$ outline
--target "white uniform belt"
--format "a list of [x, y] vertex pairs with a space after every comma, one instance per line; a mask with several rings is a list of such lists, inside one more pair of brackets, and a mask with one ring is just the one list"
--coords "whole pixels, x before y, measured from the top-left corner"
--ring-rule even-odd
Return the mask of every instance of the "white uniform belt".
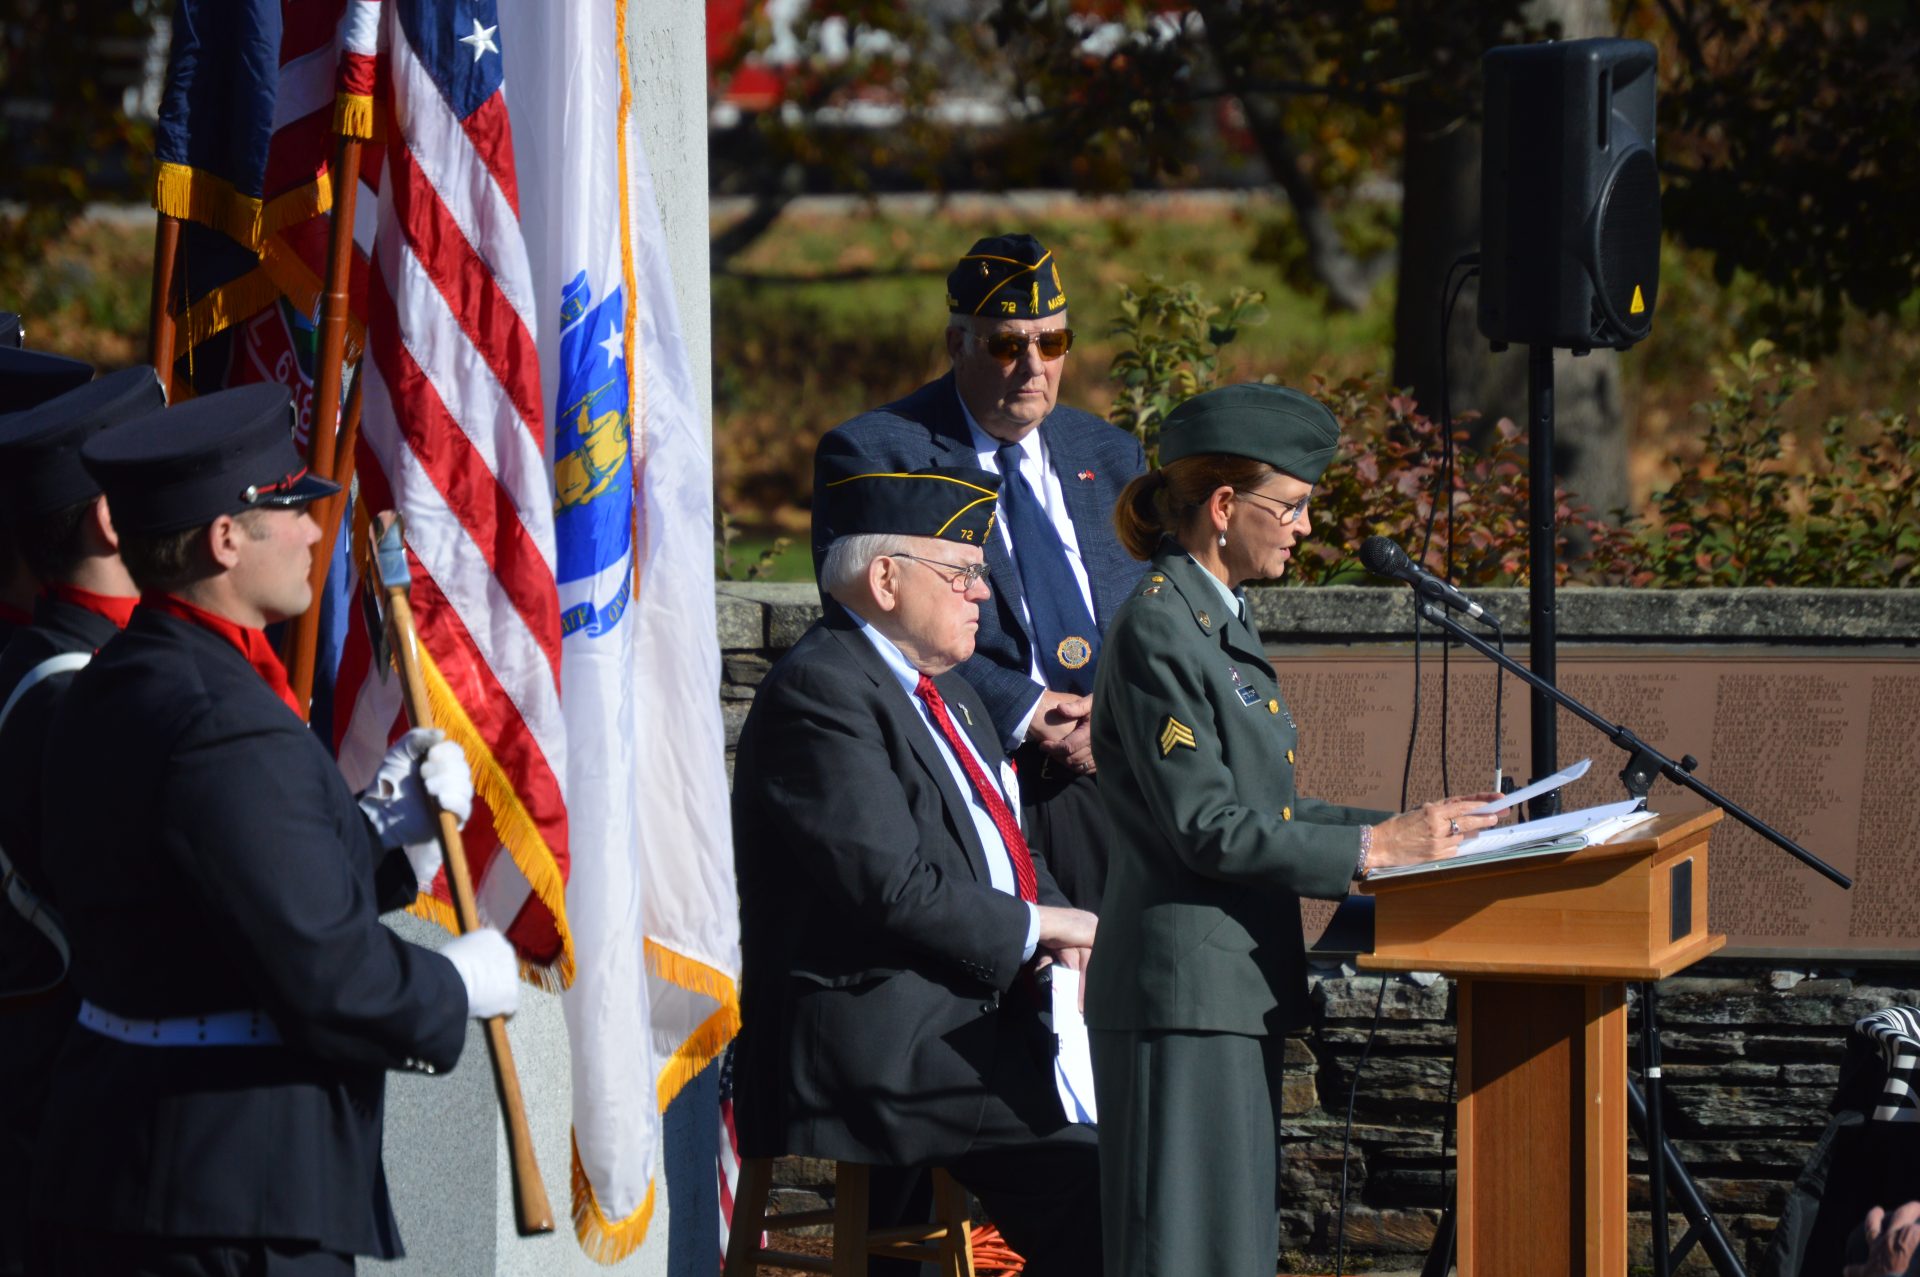
[[281, 1039], [274, 1025], [263, 1013], [256, 1011], [234, 1011], [157, 1019], [131, 1019], [114, 1014], [84, 1000], [78, 1012], [78, 1022], [93, 1032], [134, 1045], [171, 1047], [194, 1046], [259, 1046], [280, 1044]]

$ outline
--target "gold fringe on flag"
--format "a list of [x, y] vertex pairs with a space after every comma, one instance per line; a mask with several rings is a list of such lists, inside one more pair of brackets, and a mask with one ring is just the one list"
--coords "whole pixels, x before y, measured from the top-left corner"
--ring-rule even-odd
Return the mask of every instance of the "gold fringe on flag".
[[337, 135], [368, 139], [375, 136], [375, 117], [373, 100], [370, 95], [339, 93], [336, 98], [334, 130]]
[[324, 172], [307, 183], [265, 201], [241, 193], [227, 180], [187, 165], [161, 161], [155, 174], [153, 206], [160, 213], [214, 227], [249, 249], [259, 251], [266, 239], [283, 228], [330, 210], [332, 203], [331, 180]]
[[572, 1212], [577, 1238], [584, 1252], [596, 1262], [607, 1265], [615, 1264], [631, 1255], [645, 1240], [655, 1206], [656, 1181], [650, 1176], [646, 1197], [637, 1209], [623, 1221], [613, 1221], [607, 1217], [585, 1172], [580, 1157], [577, 1140], [572, 1138]]
[[462, 746], [471, 767], [475, 788], [491, 809], [502, 848], [506, 850], [552, 918], [562, 948], [552, 966], [543, 968], [522, 961], [522, 977], [551, 992], [560, 992], [571, 985], [576, 967], [573, 943], [565, 912], [565, 887], [552, 852], [497, 759], [492, 754], [422, 643], [418, 651], [435, 725]]
[[256, 268], [210, 291], [192, 303], [177, 323], [175, 358], [181, 358], [198, 345], [237, 323], [243, 322], [278, 300], [281, 291], [264, 269]]

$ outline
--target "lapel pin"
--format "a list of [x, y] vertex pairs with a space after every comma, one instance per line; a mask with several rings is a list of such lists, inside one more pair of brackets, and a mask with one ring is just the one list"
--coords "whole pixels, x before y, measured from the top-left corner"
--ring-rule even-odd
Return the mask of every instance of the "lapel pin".
[[1090, 469], [1086, 469], [1079, 472], [1077, 477], [1083, 481], [1092, 481], [1095, 477], [1095, 472]]

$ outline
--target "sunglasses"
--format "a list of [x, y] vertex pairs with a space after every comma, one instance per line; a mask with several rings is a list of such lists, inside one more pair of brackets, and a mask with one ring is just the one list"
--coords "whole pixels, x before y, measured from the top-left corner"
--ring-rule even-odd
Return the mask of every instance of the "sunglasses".
[[1029, 345], [1036, 346], [1043, 361], [1051, 362], [1062, 358], [1072, 347], [1074, 334], [1071, 329], [1061, 328], [1034, 333], [1014, 331], [1001, 331], [977, 338], [999, 363], [1009, 366], [1025, 357]]

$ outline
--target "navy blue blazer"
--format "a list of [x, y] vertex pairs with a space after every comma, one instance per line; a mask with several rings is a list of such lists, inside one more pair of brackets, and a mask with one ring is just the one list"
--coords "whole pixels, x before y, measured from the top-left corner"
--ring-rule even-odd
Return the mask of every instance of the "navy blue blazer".
[[[1145, 468], [1143, 449], [1135, 436], [1090, 413], [1058, 405], [1040, 426], [1052, 465], [1061, 482], [1092, 593], [1095, 621], [1103, 632], [1146, 568], [1120, 547], [1111, 518], [1121, 490]], [[913, 470], [929, 466], [979, 466], [978, 458], [951, 372], [900, 400], [851, 419], [824, 435], [816, 449], [813, 509], [821, 510], [823, 462], [852, 460], [879, 469]], [[1019, 726], [1044, 688], [1031, 679], [1033, 640], [1016, 600], [1025, 593], [1005, 540], [991, 537], [984, 549], [995, 597], [982, 606], [975, 655], [957, 669], [980, 694], [1008, 752], [1019, 746]], [[813, 549], [816, 572], [834, 535], [816, 515], [813, 525]]]

